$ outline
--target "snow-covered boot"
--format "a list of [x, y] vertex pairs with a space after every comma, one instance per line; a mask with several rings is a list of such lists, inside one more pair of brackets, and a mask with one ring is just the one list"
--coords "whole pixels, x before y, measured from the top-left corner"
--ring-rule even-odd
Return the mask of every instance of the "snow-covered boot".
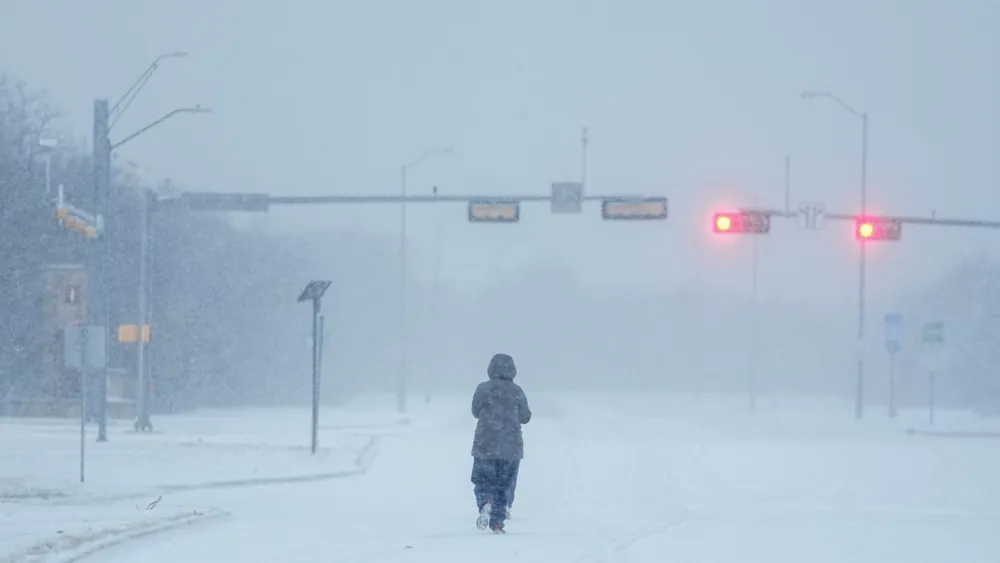
[[476, 525], [479, 530], [485, 530], [488, 526], [491, 518], [492, 510], [492, 504], [486, 501], [480, 509], [479, 515], [477, 519]]

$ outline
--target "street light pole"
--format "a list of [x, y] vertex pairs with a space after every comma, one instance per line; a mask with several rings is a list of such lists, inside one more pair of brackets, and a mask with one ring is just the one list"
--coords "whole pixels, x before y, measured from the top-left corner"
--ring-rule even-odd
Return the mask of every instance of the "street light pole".
[[[403, 414], [406, 410], [406, 388], [408, 352], [408, 338], [407, 321], [408, 309], [406, 285], [406, 262], [407, 256], [405, 247], [407, 222], [406, 205], [404, 201], [400, 207], [399, 275], [400, 309], [399, 315], [400, 347], [400, 354], [397, 381], [397, 411]], [[407, 166], [403, 165], [400, 170], [401, 178], [401, 196], [405, 198], [407, 194]]]
[[[94, 100], [93, 133], [93, 177], [92, 210], [95, 216], [107, 222], [110, 205], [110, 179], [111, 157], [113, 149], [137, 136], [149, 128], [145, 128], [113, 146], [108, 135], [111, 129], [123, 115], [128, 107], [151, 77], [163, 59], [185, 57], [186, 53], [177, 52], [160, 55], [153, 62], [111, 108], [107, 99]], [[104, 357], [97, 364], [104, 366], [95, 373], [84, 373], [83, 377], [96, 377], [100, 399], [98, 441], [106, 441], [108, 359], [109, 353], [110, 303], [110, 292], [106, 279], [110, 253], [110, 230], [105, 226], [102, 233], [90, 247], [88, 260], [89, 268], [88, 325], [102, 327], [105, 337]]]
[[[866, 242], [861, 239], [859, 250], [858, 316], [858, 339], [856, 355], [857, 371], [855, 394], [855, 418], [860, 420], [864, 416], [864, 350], [865, 306], [866, 278]], [[867, 184], [868, 116], [867, 112], [860, 112], [836, 96], [828, 92], [806, 91], [801, 94], [804, 99], [828, 98], [835, 102], [845, 110], [859, 118], [862, 126], [861, 153], [861, 215], [865, 216], [867, 212]]]
[[[406, 250], [406, 236], [407, 222], [406, 205], [405, 201], [401, 204], [400, 213], [399, 270], [399, 285], [400, 313], [399, 317], [400, 343], [400, 363], [398, 367], [397, 386], [397, 409], [400, 414], [406, 412], [408, 345], [408, 298], [406, 284], [407, 255]], [[415, 167], [430, 157], [440, 154], [451, 154], [455, 151], [451, 146], [430, 148], [409, 164], [405, 164], [400, 167], [400, 191], [403, 198], [407, 197], [407, 178], [409, 170]]]
[[[139, 282], [138, 293], [139, 297], [138, 316], [136, 392], [136, 412], [135, 431], [152, 431], [148, 408], [148, 383], [146, 375], [146, 363], [145, 359], [146, 345], [143, 335], [143, 329], [147, 322], [147, 302], [149, 295], [149, 281], [147, 261], [150, 222], [149, 217], [149, 208], [155, 195], [143, 190], [141, 196], [140, 233], [139, 250], [140, 254], [139, 267]], [[174, 116], [183, 113], [212, 113], [212, 108], [203, 108], [199, 105], [194, 107], [178, 108], [171, 111], [114, 144], [105, 138], [107, 146], [106, 155], [106, 164], [109, 170], [111, 152]], [[152, 327], [150, 327], [150, 337], [152, 333]]]
[[[432, 294], [432, 313], [436, 322], [439, 322], [441, 313], [440, 280], [441, 247], [443, 227], [449, 222], [457, 217], [453, 215], [442, 218], [436, 223], [435, 230], [433, 261]], [[431, 372], [427, 379], [427, 386], [425, 402], [429, 403], [431, 399], [431, 393], [434, 381], [434, 377], [440, 372], [438, 359], [442, 356], [443, 350], [438, 349], [434, 351], [434, 360]], [[439, 343], [439, 339], [434, 342]]]
[[[435, 324], [435, 332], [440, 321], [440, 260], [442, 227], [446, 220], [441, 220], [436, 224], [435, 231], [434, 251], [433, 262], [432, 303], [432, 312]], [[440, 350], [435, 350], [432, 368], [427, 377], [425, 396], [425, 403], [430, 403], [431, 399], [433, 378], [440, 372]], [[439, 340], [435, 338], [435, 343]]]
[[139, 256], [138, 312], [137, 357], [137, 419], [135, 425], [136, 430], [151, 430], [152, 426], [148, 414], [148, 382], [146, 377], [145, 354], [146, 350], [145, 335], [145, 327], [147, 319], [147, 301], [148, 297], [147, 286], [147, 254], [150, 193], [142, 189], [141, 197]]

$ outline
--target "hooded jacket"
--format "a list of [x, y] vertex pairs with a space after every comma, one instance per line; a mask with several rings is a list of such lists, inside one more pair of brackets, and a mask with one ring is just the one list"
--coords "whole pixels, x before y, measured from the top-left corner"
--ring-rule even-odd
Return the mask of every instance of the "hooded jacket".
[[488, 380], [479, 384], [474, 394], [472, 402], [472, 415], [478, 419], [471, 455], [480, 459], [519, 460], [523, 458], [523, 442], [521, 426], [531, 420], [531, 413], [525, 393], [513, 380], [516, 375], [516, 367], [512, 358], [505, 354], [495, 354], [491, 360], [487, 370]]

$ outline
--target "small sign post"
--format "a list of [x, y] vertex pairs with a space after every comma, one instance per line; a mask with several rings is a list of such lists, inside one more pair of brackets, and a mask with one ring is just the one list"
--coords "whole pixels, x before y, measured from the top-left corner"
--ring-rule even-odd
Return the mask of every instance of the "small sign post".
[[934, 356], [931, 362], [928, 379], [928, 408], [929, 424], [933, 425], [935, 420], [935, 407], [936, 365], [934, 365], [940, 353], [940, 349], [945, 340], [944, 325], [943, 321], [934, 321], [923, 324], [922, 337], [923, 343], [929, 354]]
[[896, 355], [901, 349], [901, 344], [903, 329], [903, 316], [897, 313], [885, 315], [885, 322], [886, 350], [890, 357], [889, 389], [888, 406], [888, 413], [890, 418], [895, 418], [897, 414], [896, 401], [895, 369], [896, 361]]
[[313, 306], [312, 325], [312, 408], [311, 441], [311, 453], [315, 455], [318, 443], [318, 415], [320, 391], [320, 376], [322, 348], [322, 332], [321, 301], [324, 294], [331, 284], [329, 280], [315, 280], [308, 283], [298, 298], [298, 302], [311, 301]]
[[77, 324], [65, 327], [64, 334], [64, 366], [68, 369], [79, 370], [80, 378], [80, 433], [79, 456], [79, 475], [80, 483], [85, 483], [85, 427], [88, 416], [88, 381], [92, 373], [101, 373], [105, 365], [105, 326], [89, 325], [81, 326]]

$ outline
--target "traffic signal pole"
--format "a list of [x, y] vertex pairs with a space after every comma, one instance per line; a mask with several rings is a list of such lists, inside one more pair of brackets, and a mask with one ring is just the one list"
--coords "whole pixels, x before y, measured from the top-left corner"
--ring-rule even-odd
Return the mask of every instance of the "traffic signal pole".
[[[855, 419], [862, 419], [864, 412], [864, 393], [865, 365], [864, 361], [865, 355], [864, 341], [866, 277], [866, 240], [861, 239], [859, 250], [859, 275], [858, 298], [858, 327], [857, 374], [855, 404]], [[868, 114], [865, 112], [861, 114], [862, 130], [861, 179], [861, 215], [866, 216], [867, 180]]]
[[[752, 237], [752, 246], [751, 286], [752, 296], [751, 329], [751, 342], [749, 376], [748, 378], [749, 406], [751, 412], [756, 412], [757, 380], [758, 338], [758, 248], [757, 237]], [[758, 205], [756, 196], [754, 199], [754, 206]]]

